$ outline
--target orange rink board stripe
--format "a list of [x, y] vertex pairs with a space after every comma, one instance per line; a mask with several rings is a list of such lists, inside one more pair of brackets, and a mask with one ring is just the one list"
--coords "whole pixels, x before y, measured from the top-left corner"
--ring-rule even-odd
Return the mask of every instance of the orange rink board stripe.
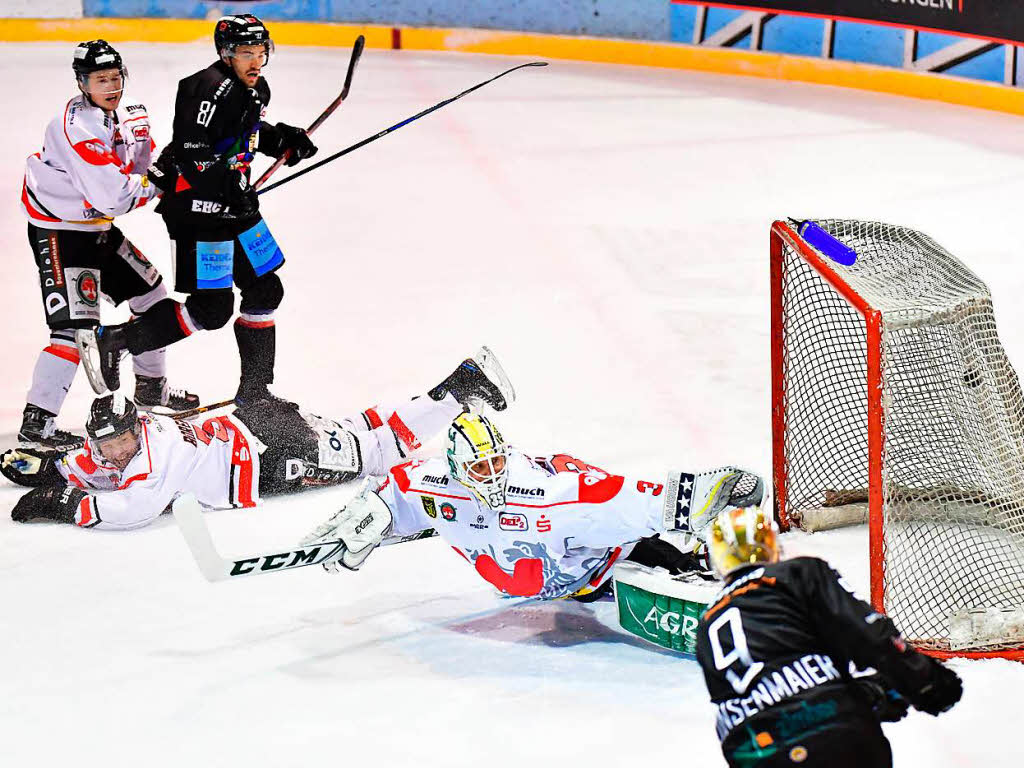
[[[357, 35], [364, 34], [368, 48], [470, 52], [670, 68], [846, 87], [1024, 115], [1024, 89], [945, 75], [915, 72], [861, 63], [725, 48], [709, 48], [682, 44], [471, 29], [400, 28], [387, 26], [275, 21], [270, 23], [277, 44], [349, 48]], [[100, 36], [112, 42], [210, 42], [210, 22], [203, 20], [143, 19], [78, 19], [70, 20], [0, 19], [0, 42], [45, 41], [75, 42]]]

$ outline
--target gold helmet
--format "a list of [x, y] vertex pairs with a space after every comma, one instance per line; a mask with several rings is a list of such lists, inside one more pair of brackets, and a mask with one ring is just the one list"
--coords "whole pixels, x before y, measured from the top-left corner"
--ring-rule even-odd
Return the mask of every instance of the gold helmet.
[[717, 576], [723, 578], [732, 571], [742, 566], [759, 563], [772, 563], [778, 561], [780, 554], [777, 529], [773, 519], [763, 511], [760, 506], [755, 505], [739, 508], [731, 507], [722, 511], [712, 522], [708, 544], [711, 564]]
[[447, 439], [447, 456], [451, 475], [466, 487], [483, 503], [492, 510], [502, 510], [505, 505], [505, 489], [508, 477], [507, 456], [507, 446], [498, 428], [485, 416], [474, 413], [465, 413], [455, 419], [449, 429]]

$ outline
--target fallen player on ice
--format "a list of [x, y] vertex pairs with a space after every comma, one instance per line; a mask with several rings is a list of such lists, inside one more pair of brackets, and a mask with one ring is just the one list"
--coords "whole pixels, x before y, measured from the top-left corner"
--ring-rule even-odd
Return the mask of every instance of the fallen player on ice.
[[144, 527], [160, 516], [179, 495], [191, 493], [206, 508], [253, 507], [263, 495], [285, 493], [386, 473], [422, 443], [435, 435], [467, 408], [487, 405], [501, 412], [514, 400], [514, 390], [493, 353], [485, 347], [426, 394], [389, 409], [369, 409], [353, 418], [336, 421], [317, 416], [277, 400], [256, 401], [198, 425], [155, 414], [139, 415], [133, 403], [117, 393], [95, 399], [86, 425], [87, 445], [70, 453], [22, 448], [5, 451], [0, 460], [0, 470], [10, 481], [34, 488], [16, 503], [11, 516], [18, 523], [41, 519], [100, 529], [123, 530]]
[[369, 485], [342, 509], [303, 540], [305, 547], [331, 540], [345, 545], [325, 566], [326, 570], [358, 569], [376, 546], [389, 537], [406, 537], [433, 527], [485, 579], [505, 595], [550, 598], [572, 597], [590, 602], [608, 591], [613, 564], [624, 559], [652, 567], [659, 566], [675, 574], [700, 568], [696, 557], [657, 537], [663, 532], [680, 531], [701, 538], [711, 520], [722, 510], [761, 504], [764, 484], [758, 475], [731, 467], [694, 474], [671, 472], [663, 483], [609, 473], [564, 454], [535, 458], [507, 445], [498, 429], [486, 416], [470, 413], [457, 416], [448, 431], [446, 456], [414, 461], [393, 468], [381, 485]]

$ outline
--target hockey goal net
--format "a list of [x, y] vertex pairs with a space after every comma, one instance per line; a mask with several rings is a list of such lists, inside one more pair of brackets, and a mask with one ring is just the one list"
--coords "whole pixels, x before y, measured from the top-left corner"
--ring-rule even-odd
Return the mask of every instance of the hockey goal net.
[[[776, 514], [783, 528], [835, 511], [862, 512], [869, 525], [872, 603], [891, 617], [910, 642], [937, 655], [1024, 657], [1024, 399], [1017, 376], [998, 339], [990, 292], [981, 280], [927, 235], [903, 227], [857, 221], [821, 220], [807, 228], [776, 221], [771, 231], [773, 467]], [[837, 257], [828, 243], [838, 246], [854, 259]]]

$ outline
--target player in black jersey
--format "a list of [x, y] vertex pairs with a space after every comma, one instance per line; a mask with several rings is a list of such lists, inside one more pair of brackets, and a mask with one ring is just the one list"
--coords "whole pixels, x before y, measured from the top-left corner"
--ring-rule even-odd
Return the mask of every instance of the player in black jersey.
[[880, 720], [897, 720], [907, 713], [908, 703], [934, 716], [951, 708], [962, 697], [961, 679], [943, 664], [913, 649], [903, 640], [891, 620], [854, 596], [840, 576], [825, 561], [806, 556], [780, 562], [774, 523], [757, 506], [725, 511], [713, 522], [709, 544], [712, 565], [726, 585], [706, 611], [698, 627], [697, 654], [712, 701], [718, 706], [717, 729], [727, 763], [735, 768], [778, 766], [883, 768], [892, 765], [891, 748], [880, 727]]
[[273, 380], [275, 352], [274, 312], [283, 298], [283, 285], [276, 273], [285, 258], [260, 214], [256, 192], [249, 180], [249, 165], [256, 151], [277, 158], [290, 151], [288, 166], [314, 155], [317, 149], [301, 127], [263, 122], [271, 91], [261, 73], [274, 49], [268, 30], [255, 15], [225, 16], [216, 23], [214, 39], [219, 59], [205, 69], [180, 81], [176, 99], [172, 141], [148, 176], [164, 193], [157, 210], [163, 217], [173, 244], [176, 290], [190, 295], [183, 304], [169, 299], [129, 323], [98, 328], [92, 344], [99, 353], [99, 368], [106, 386], [113, 391], [119, 387], [118, 363], [122, 350], [137, 352], [167, 346], [197, 331], [224, 327], [234, 312], [233, 284], [241, 290], [240, 315], [233, 324], [241, 360], [241, 377], [236, 399], [239, 404], [271, 398], [267, 387]]

